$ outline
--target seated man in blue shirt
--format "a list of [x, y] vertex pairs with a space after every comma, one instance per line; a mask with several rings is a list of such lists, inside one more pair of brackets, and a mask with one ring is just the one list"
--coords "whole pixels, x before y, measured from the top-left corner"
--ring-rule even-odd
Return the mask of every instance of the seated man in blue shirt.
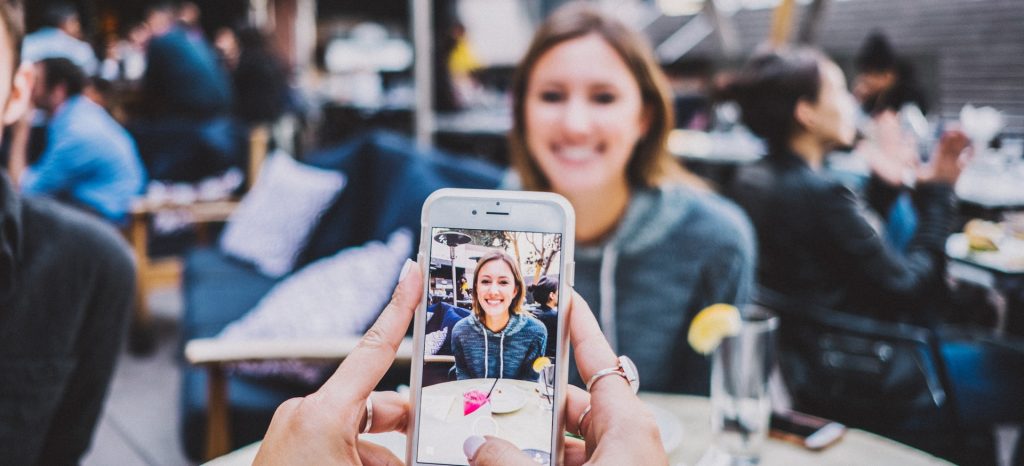
[[46, 148], [36, 164], [28, 168], [20, 178], [21, 190], [28, 195], [36, 194], [47, 195], [84, 207], [115, 223], [122, 223], [129, 210], [132, 198], [142, 192], [145, 182], [144, 170], [133, 139], [102, 107], [81, 94], [87, 81], [82, 70], [66, 58], [47, 58], [36, 63], [36, 83], [32, 95], [33, 104], [50, 117], [46, 140]]

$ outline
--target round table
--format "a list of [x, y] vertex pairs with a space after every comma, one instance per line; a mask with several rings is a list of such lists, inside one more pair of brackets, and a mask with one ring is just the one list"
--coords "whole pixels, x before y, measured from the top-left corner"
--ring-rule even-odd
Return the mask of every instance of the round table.
[[[867, 464], [883, 466], [947, 465], [951, 464], [928, 454], [888, 439], [856, 429], [849, 429], [843, 439], [834, 445], [819, 452], [811, 451], [792, 444], [769, 438], [766, 442], [762, 453], [761, 466], [823, 465], [854, 465]], [[711, 436], [709, 419], [711, 410], [708, 398], [683, 395], [641, 393], [640, 397], [655, 411], [656, 418], [664, 419], [666, 415], [674, 428], [681, 428], [681, 443], [669, 453], [671, 466], [696, 465], [710, 444]], [[260, 446], [256, 443], [214, 460], [206, 464], [218, 466], [250, 465]], [[398, 433], [362, 435], [364, 439], [386, 446], [400, 458], [405, 458], [405, 435]], [[663, 435], [673, 434], [663, 427]]]
[[[760, 466], [819, 465], [823, 466], [864, 464], [877, 465], [949, 465], [949, 463], [900, 443], [858, 429], [849, 429], [841, 441], [819, 452], [812, 451], [784, 441], [768, 438], [764, 445]], [[709, 398], [681, 395], [641, 393], [639, 397], [655, 410], [665, 410], [680, 421], [683, 439], [679, 447], [669, 452], [671, 465], [696, 465], [711, 441], [710, 420], [711, 408]]]

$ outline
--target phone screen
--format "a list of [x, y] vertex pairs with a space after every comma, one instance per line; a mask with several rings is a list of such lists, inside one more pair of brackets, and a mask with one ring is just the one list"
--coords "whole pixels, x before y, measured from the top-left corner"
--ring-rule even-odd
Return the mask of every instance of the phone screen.
[[552, 430], [555, 422], [556, 374], [559, 302], [562, 239], [560, 234], [523, 231], [431, 228], [426, 315], [423, 321], [424, 358], [418, 418], [419, 424], [416, 458], [419, 463], [446, 465], [468, 465], [462, 446], [466, 438], [473, 435], [500, 437], [516, 445], [540, 464], [551, 464]]

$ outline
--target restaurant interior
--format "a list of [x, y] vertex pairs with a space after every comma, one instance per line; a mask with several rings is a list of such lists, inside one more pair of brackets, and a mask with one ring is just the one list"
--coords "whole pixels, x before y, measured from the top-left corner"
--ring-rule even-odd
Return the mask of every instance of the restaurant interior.
[[[507, 176], [525, 166], [510, 134], [520, 129], [516, 70], [539, 26], [567, 0], [25, 0], [26, 33], [47, 29], [54, 6], [71, 5], [81, 24], [77, 39], [91, 46], [97, 65], [86, 90], [132, 137], [147, 176], [123, 217], [113, 222], [133, 260], [136, 283], [121, 351], [83, 465], [251, 464], [278, 405], [316, 390], [351, 352], [387, 303], [406, 258], [416, 258], [422, 203], [431, 192], [444, 187], [517, 189]], [[795, 46], [813, 47], [838, 66], [851, 97], [861, 97], [874, 78], [905, 83], [906, 100], [880, 114], [857, 102], [857, 144], [834, 144], [814, 171], [859, 196], [871, 190], [876, 168], [860, 144], [891, 128], [910, 149], [913, 169], [933, 163], [951, 130], [969, 140], [950, 188], [953, 199], [939, 245], [920, 253], [932, 212], [914, 196], [914, 173], [905, 171], [898, 206], [867, 221], [885, 238], [885, 256], [902, 270], [918, 270], [918, 254], [940, 269], [933, 282], [944, 291], [926, 320], [892, 318], [889, 309], [858, 313], [766, 289], [764, 271], [779, 259], [763, 252], [750, 263], [754, 290], [735, 307], [765, 309], [778, 321], [772, 339], [748, 359], [764, 360], [763, 398], [773, 412], [794, 410], [843, 424], [840, 438], [818, 447], [765, 417], [753, 463], [715, 456], [725, 443], [715, 375], [726, 364], [723, 347], [703, 360], [702, 390], [644, 390], [642, 370], [639, 397], [654, 415], [669, 464], [941, 464], [1024, 465], [1024, 392], [974, 406], [961, 385], [1024, 388], [1024, 90], [1024, 5], [1014, 0], [589, 0], [645, 38], [669, 89], [673, 126], [663, 142], [668, 156], [713, 197], [728, 203], [750, 228], [751, 249], [772, 243], [755, 213], [746, 221], [746, 202], [732, 190], [777, 148], [746, 123], [744, 100], [727, 98], [754, 55]], [[219, 114], [189, 120], [153, 98], [150, 54], [160, 34], [152, 32], [151, 12], [166, 7], [215, 65], [234, 98]], [[472, 283], [473, 257], [455, 259], [455, 248], [430, 289], [450, 290], [453, 305], [471, 308], [472, 300], [456, 292], [455, 272]], [[377, 390], [410, 390], [412, 328]], [[30, 167], [48, 156], [46, 124], [33, 126], [27, 150]], [[991, 345], [999, 350], [975, 360], [943, 345], [954, 330], [964, 345]], [[363, 437], [405, 457], [405, 436], [377, 432]], [[659, 250], [667, 258], [704, 245], [672, 243]], [[788, 239], [815, 250], [832, 239], [811, 236]], [[198, 83], [178, 76], [159, 94]], [[767, 224], [784, 224], [797, 217], [774, 211]], [[972, 410], [1006, 414], [978, 422]], [[734, 420], [745, 441], [751, 430], [742, 419]], [[684, 327], [670, 347], [688, 345]], [[675, 286], [667, 279], [642, 291]], [[877, 262], [875, 273], [886, 273], [889, 262]]]

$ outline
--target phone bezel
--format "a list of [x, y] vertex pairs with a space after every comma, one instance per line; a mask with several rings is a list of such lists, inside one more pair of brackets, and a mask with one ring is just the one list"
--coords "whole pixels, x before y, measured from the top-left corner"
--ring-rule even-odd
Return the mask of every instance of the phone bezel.
[[[562, 196], [551, 193], [518, 191], [480, 190], [445, 188], [432, 193], [424, 203], [421, 219], [421, 239], [417, 258], [424, 278], [428, 276], [432, 229], [436, 227], [560, 233], [562, 237], [561, 257], [559, 270], [560, 284], [558, 292], [559, 303], [568, 303], [572, 293], [574, 266], [575, 215], [571, 204]], [[429, 283], [424, 279], [423, 294], [414, 317], [414, 334], [413, 357], [411, 372], [410, 421], [407, 428], [406, 465], [436, 466], [440, 463], [422, 463], [417, 460], [419, 422], [419, 407], [421, 400], [425, 316]], [[552, 426], [552, 464], [559, 465], [563, 463], [564, 453], [565, 412], [568, 371], [568, 329], [566, 312], [559, 312], [557, 321], [556, 378]]]

